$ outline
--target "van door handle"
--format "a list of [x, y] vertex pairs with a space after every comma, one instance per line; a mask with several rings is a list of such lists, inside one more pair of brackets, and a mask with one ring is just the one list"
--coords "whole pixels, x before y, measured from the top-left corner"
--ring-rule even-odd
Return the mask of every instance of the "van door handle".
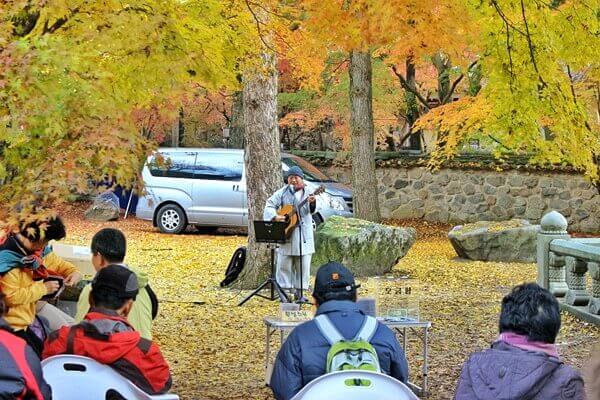
[[233, 191], [238, 191], [239, 187], [239, 185], [233, 185]]

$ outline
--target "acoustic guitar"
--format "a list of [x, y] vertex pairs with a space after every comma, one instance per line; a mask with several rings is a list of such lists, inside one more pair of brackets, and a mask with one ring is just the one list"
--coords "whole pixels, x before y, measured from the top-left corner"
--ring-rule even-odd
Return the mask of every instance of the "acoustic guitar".
[[299, 222], [299, 218], [295, 210], [301, 209], [307, 202], [310, 196], [317, 196], [325, 191], [325, 187], [321, 184], [314, 192], [299, 203], [295, 206], [290, 204], [286, 204], [277, 210], [277, 214], [281, 216], [285, 216], [285, 221], [287, 225], [285, 229], [285, 233], [286, 239], [290, 238], [295, 228]]

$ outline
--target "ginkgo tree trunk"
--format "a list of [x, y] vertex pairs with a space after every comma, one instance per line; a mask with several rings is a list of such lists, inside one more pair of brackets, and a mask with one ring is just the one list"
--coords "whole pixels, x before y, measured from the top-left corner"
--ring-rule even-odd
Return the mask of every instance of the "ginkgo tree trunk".
[[371, 55], [369, 51], [351, 51], [350, 56], [349, 72], [350, 80], [349, 92], [351, 107], [351, 115], [350, 124], [352, 144], [352, 181], [354, 217], [376, 222], [380, 222], [380, 212], [378, 200], [378, 191], [376, 175], [372, 97], [372, 74]]
[[248, 215], [248, 250], [245, 267], [238, 281], [241, 288], [254, 288], [270, 274], [270, 252], [265, 244], [256, 243], [253, 220], [261, 220], [267, 198], [281, 187], [283, 182], [282, 173], [279, 136], [277, 120], [277, 83], [276, 58], [274, 53], [265, 50], [262, 55], [262, 68], [249, 72], [245, 75], [243, 85], [243, 109], [245, 144], [245, 162], [247, 185]]

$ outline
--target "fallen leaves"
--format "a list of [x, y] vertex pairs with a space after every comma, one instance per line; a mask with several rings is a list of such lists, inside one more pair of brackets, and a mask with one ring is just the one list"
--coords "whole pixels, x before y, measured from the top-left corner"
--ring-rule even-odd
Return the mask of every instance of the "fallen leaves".
[[[154, 324], [153, 333], [171, 367], [174, 381], [173, 390], [184, 399], [272, 399], [271, 392], [264, 384], [265, 329], [262, 321], [263, 317], [278, 314], [278, 303], [255, 298], [241, 307], [236, 306], [246, 292], [218, 288], [226, 267], [235, 249], [246, 242], [246, 236], [219, 232], [215, 235], [188, 233], [181, 235], [168, 235], [160, 233], [147, 222], [133, 219], [103, 224], [81, 220], [79, 209], [67, 209], [62, 213], [67, 223], [68, 235], [66, 242], [88, 246], [92, 236], [100, 228], [109, 226], [124, 230], [128, 240], [127, 262], [149, 273], [150, 283], [161, 301], [159, 314]], [[488, 347], [497, 335], [497, 324], [501, 298], [516, 284], [535, 280], [536, 273], [535, 264], [473, 262], [458, 260], [446, 236], [447, 230], [444, 226], [410, 221], [420, 234], [418, 241], [392, 272], [396, 276], [408, 276], [413, 295], [418, 298], [421, 318], [431, 320], [429, 359], [429, 381], [432, 400], [452, 398], [460, 370], [470, 353]], [[557, 342], [566, 362], [579, 367], [590, 357], [592, 345], [600, 340], [600, 330], [563, 313], [563, 326]], [[421, 342], [412, 334], [408, 344], [408, 355], [412, 379], [419, 385], [422, 377]], [[372, 295], [372, 280], [361, 280], [363, 293]], [[404, 221], [393, 221], [404, 226]]]

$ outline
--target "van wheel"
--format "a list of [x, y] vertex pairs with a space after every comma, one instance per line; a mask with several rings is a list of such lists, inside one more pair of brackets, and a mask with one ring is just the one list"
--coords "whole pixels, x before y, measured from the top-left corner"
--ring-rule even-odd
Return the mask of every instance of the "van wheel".
[[313, 217], [313, 231], [316, 231], [317, 227], [324, 222], [322, 217], [318, 214], [314, 214]]
[[186, 217], [184, 211], [178, 205], [174, 204], [168, 204], [161, 207], [158, 212], [157, 217], [157, 225], [160, 230], [165, 233], [171, 233], [178, 234], [184, 231], [187, 225]]

